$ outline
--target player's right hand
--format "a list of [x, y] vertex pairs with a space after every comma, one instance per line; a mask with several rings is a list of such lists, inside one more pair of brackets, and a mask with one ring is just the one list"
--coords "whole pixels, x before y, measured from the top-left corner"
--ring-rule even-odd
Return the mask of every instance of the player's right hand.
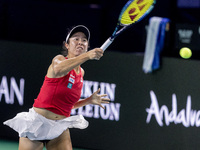
[[95, 60], [93, 59], [98, 60], [103, 56], [104, 51], [103, 50], [99, 48], [94, 48], [96, 49], [93, 49], [87, 52], [88, 55], [90, 60]]

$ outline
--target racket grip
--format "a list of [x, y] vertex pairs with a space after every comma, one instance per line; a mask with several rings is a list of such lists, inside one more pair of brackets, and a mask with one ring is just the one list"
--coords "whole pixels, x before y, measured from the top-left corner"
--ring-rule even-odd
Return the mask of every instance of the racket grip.
[[113, 41], [113, 39], [109, 38], [108, 38], [100, 48], [104, 51], [108, 48], [108, 47]]

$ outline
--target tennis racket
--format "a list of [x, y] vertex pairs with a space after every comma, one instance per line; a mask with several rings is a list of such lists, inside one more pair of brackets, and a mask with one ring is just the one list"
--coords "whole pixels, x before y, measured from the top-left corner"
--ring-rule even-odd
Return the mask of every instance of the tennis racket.
[[100, 48], [104, 50], [105, 51], [109, 45], [113, 42], [116, 37], [133, 24], [137, 23], [150, 13], [154, 6], [154, 4], [157, 2], [154, 0], [129, 0], [125, 5], [121, 11], [119, 16], [117, 25], [111, 37], [108, 38], [105, 42]]

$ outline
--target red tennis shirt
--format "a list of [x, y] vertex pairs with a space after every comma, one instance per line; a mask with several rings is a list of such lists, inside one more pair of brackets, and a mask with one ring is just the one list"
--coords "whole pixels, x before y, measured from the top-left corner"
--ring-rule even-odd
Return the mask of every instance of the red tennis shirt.
[[76, 102], [80, 99], [81, 95], [81, 91], [83, 86], [83, 78], [81, 70], [81, 66], [80, 69], [80, 73], [78, 74], [73, 70], [72, 70], [65, 76], [58, 78], [48, 78], [46, 75], [43, 84], [40, 90], [40, 92], [38, 96], [35, 100], [33, 106], [36, 107], [40, 108], [44, 108], [54, 113], [68, 117], [70, 116], [71, 110]]

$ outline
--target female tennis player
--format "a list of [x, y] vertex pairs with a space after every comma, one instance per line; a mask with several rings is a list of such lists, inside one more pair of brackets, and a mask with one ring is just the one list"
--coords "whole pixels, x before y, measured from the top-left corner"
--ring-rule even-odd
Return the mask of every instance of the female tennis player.
[[87, 127], [88, 123], [82, 115], [70, 116], [71, 109], [78, 108], [89, 104], [93, 104], [98, 105], [103, 108], [102, 103], [109, 103], [110, 100], [108, 98], [104, 98], [107, 94], [99, 95], [100, 89], [95, 92], [89, 97], [82, 100], [78, 100], [80, 99], [83, 82], [84, 70], [79, 66], [89, 60], [99, 60], [103, 55], [103, 50], [99, 48], [96, 48], [89, 51], [88, 50], [90, 35], [88, 28], [82, 25], [79, 25], [71, 29], [71, 30], [68, 34], [64, 43], [65, 48], [67, 53], [66, 57], [62, 55], [58, 55], [53, 58], [52, 62], [49, 67], [42, 86], [40, 92], [34, 102], [33, 107], [27, 112], [22, 112], [17, 114], [14, 118], [9, 120], [3, 123], [12, 128], [19, 133], [19, 150], [42, 150], [45, 145], [48, 150], [71, 150], [72, 146], [69, 129], [73, 127], [83, 129]]

